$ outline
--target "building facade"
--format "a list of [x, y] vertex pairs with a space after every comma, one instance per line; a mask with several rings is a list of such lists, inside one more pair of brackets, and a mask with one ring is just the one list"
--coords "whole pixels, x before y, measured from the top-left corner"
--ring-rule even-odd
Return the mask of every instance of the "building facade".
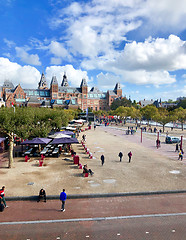
[[88, 108], [91, 108], [93, 110], [109, 110], [112, 103], [116, 98], [122, 97], [122, 90], [120, 84], [121, 83], [117, 83], [114, 89], [106, 92], [100, 91], [97, 87], [93, 87], [89, 92], [88, 87], [86, 79], [82, 79], [80, 86], [76, 88], [69, 86], [68, 80], [66, 74], [64, 74], [61, 84], [58, 83], [56, 76], [52, 76], [49, 89], [47, 86], [46, 79], [44, 73], [42, 73], [41, 78], [38, 84], [38, 89], [25, 89], [20, 86], [20, 84], [15, 87], [10, 81], [6, 80], [3, 85], [0, 89], [0, 96], [4, 101], [6, 106], [11, 107], [12, 105], [21, 106], [46, 107], [59, 107], [76, 109], [79, 108], [84, 111]]

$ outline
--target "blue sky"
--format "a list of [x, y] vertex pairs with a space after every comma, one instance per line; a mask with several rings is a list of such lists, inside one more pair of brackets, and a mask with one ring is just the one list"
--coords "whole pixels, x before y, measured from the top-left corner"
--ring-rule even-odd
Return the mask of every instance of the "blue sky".
[[130, 96], [132, 100], [152, 99], [173, 100], [181, 96], [186, 96], [186, 15], [185, 0], [165, 0], [161, 1], [153, 0], [80, 0], [76, 1], [64, 0], [0, 0], [0, 86], [7, 79], [13, 82], [15, 86], [20, 83], [23, 88], [37, 88], [41, 73], [45, 73], [49, 87], [52, 76], [56, 76], [60, 85], [65, 70], [70, 86], [79, 87], [81, 80], [86, 77], [89, 87], [95, 86], [104, 91], [113, 89], [116, 83], [120, 81], [123, 91], [123, 95]]

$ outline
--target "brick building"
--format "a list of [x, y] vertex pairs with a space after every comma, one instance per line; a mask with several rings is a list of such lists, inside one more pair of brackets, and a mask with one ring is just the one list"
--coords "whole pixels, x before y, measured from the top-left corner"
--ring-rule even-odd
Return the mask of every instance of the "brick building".
[[79, 88], [71, 87], [69, 85], [67, 77], [65, 73], [64, 74], [61, 84], [58, 83], [56, 76], [53, 76], [50, 83], [50, 88], [47, 87], [46, 79], [44, 73], [42, 73], [41, 78], [38, 84], [38, 89], [25, 89], [20, 86], [20, 84], [15, 87], [10, 81], [6, 80], [3, 85], [0, 89], [0, 97], [4, 100], [7, 107], [14, 105], [21, 106], [49, 107], [59, 107], [76, 109], [79, 108], [85, 111], [88, 107], [94, 110], [109, 110], [111, 104], [115, 98], [122, 97], [122, 90], [120, 84], [121, 83], [117, 83], [114, 89], [106, 92], [100, 91], [97, 87], [93, 87], [89, 92], [88, 87], [86, 79], [82, 79], [81, 83]]

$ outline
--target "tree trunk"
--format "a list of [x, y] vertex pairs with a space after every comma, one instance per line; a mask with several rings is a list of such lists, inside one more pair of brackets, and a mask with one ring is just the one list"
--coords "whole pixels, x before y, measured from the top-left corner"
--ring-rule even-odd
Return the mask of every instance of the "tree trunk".
[[165, 125], [163, 123], [163, 134], [164, 132]]
[[181, 122], [182, 130], [183, 132], [183, 122]]
[[12, 132], [10, 136], [9, 134], [9, 145], [10, 143], [9, 150], [9, 166], [7, 167], [11, 168], [13, 164], [13, 147], [14, 141], [13, 134]]

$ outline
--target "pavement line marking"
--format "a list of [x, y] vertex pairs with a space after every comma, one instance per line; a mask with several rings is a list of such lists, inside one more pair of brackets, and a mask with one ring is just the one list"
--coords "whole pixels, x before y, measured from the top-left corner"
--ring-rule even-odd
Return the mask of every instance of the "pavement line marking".
[[161, 217], [179, 216], [186, 216], [186, 213], [171, 213], [169, 214], [158, 214], [140, 215], [122, 216], [110, 217], [106, 217], [88, 218], [83, 218], [65, 219], [47, 220], [28, 221], [8, 222], [0, 222], [0, 225], [14, 225], [27, 224], [31, 224], [48, 223], [55, 223], [72, 222], [89, 221], [95, 221], [112, 220], [128, 219], [143, 218]]

